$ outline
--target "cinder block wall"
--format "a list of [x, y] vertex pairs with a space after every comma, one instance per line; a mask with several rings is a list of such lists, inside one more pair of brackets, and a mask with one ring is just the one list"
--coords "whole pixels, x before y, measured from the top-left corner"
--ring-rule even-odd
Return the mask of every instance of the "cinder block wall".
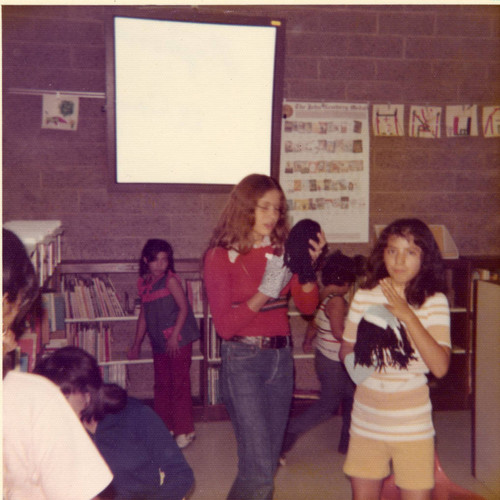
[[[113, 193], [106, 188], [106, 117], [102, 99], [81, 99], [78, 132], [41, 130], [41, 97], [12, 95], [7, 90], [12, 87], [105, 92], [104, 17], [110, 12], [132, 13], [132, 9], [109, 6], [4, 6], [2, 11], [3, 45], [3, 219], [61, 219], [65, 228], [64, 249], [65, 259], [135, 259], [147, 237], [164, 237], [172, 243], [178, 258], [200, 257], [227, 196], [223, 194], [144, 193]], [[199, 10], [255, 15], [270, 15], [287, 19], [285, 99], [440, 105], [459, 104], [495, 105], [500, 103], [500, 9], [496, 6], [382, 5], [378, 6], [269, 6], [203, 7]], [[480, 137], [451, 139], [371, 138], [370, 227], [403, 216], [417, 216], [429, 223], [446, 223], [462, 254], [500, 254], [499, 167], [500, 140]], [[368, 253], [369, 244], [335, 245], [348, 253]], [[155, 7], [150, 12], [180, 10], [184, 7]]]

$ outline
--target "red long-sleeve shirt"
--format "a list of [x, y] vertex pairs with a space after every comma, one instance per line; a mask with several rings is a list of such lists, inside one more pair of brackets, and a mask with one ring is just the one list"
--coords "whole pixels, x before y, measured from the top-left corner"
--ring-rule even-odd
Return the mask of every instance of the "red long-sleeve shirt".
[[[254, 248], [247, 254], [238, 254], [232, 263], [228, 250], [218, 247], [211, 249], [205, 257], [204, 266], [204, 280], [211, 312], [217, 333], [224, 339], [229, 339], [234, 336], [266, 336], [289, 335], [290, 329], [287, 314], [287, 308], [281, 308], [264, 311], [254, 312], [247, 306], [246, 301], [256, 294], [264, 273], [267, 260], [264, 254], [273, 252], [273, 248], [269, 246]], [[282, 295], [290, 291], [296, 306], [303, 314], [313, 314], [319, 302], [319, 293], [317, 285], [308, 293], [304, 292], [295, 274], [289, 284], [282, 290]]]

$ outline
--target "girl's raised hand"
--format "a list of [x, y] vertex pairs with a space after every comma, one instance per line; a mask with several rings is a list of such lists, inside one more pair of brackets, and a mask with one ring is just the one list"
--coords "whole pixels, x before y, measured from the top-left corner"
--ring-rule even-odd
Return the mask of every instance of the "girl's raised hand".
[[309, 248], [309, 252], [314, 263], [322, 253], [324, 248], [326, 244], [326, 238], [323, 230], [319, 233], [317, 233], [318, 241], [312, 240], [314, 239], [309, 239], [309, 243], [313, 248]]
[[405, 317], [407, 320], [413, 313], [408, 304], [404, 294], [404, 290], [397, 290], [390, 278], [385, 278], [379, 281], [383, 293], [389, 303], [384, 305], [391, 313], [401, 321], [405, 321]]

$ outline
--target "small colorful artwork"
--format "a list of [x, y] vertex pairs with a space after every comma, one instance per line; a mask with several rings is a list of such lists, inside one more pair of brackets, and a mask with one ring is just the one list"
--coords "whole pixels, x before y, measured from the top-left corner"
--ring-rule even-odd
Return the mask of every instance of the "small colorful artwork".
[[421, 106], [412, 106], [410, 111], [409, 126], [409, 136], [419, 138], [431, 138], [433, 139], [441, 137], [441, 123], [442, 109], [441, 107]]
[[42, 128], [65, 130], [76, 131], [77, 129], [79, 106], [79, 97], [60, 94], [43, 94], [43, 105]]
[[404, 115], [404, 105], [397, 105], [385, 104], [387, 105], [373, 104], [372, 116], [373, 132], [375, 136], [404, 136], [404, 127], [403, 123]]
[[482, 119], [483, 133], [485, 138], [492, 137], [500, 137], [500, 106], [483, 106]]
[[476, 105], [457, 105], [455, 106], [446, 106], [446, 133], [448, 137], [478, 136], [477, 107]]

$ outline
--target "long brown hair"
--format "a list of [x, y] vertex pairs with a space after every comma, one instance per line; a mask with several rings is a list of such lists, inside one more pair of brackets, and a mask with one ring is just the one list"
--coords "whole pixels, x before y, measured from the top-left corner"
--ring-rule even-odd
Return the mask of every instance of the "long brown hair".
[[241, 253], [248, 253], [253, 245], [252, 231], [255, 223], [255, 210], [258, 202], [269, 190], [277, 190], [280, 194], [280, 217], [271, 235], [271, 243], [278, 247], [282, 247], [288, 234], [288, 225], [286, 215], [287, 206], [285, 196], [281, 187], [277, 181], [269, 176], [258, 174], [250, 174], [240, 181], [232, 190], [228, 201], [220, 216], [218, 223], [213, 232], [208, 248], [222, 247], [226, 249], [234, 249]]
[[362, 288], [373, 289], [381, 280], [389, 275], [384, 262], [384, 252], [388, 244], [389, 238], [394, 235], [408, 239], [413, 236], [414, 243], [422, 249], [422, 261], [419, 273], [406, 285], [405, 294], [408, 303], [417, 308], [421, 307], [427, 298], [438, 292], [447, 293], [443, 262], [439, 248], [430, 229], [423, 221], [413, 218], [396, 219], [382, 231], [367, 261], [367, 279]]

